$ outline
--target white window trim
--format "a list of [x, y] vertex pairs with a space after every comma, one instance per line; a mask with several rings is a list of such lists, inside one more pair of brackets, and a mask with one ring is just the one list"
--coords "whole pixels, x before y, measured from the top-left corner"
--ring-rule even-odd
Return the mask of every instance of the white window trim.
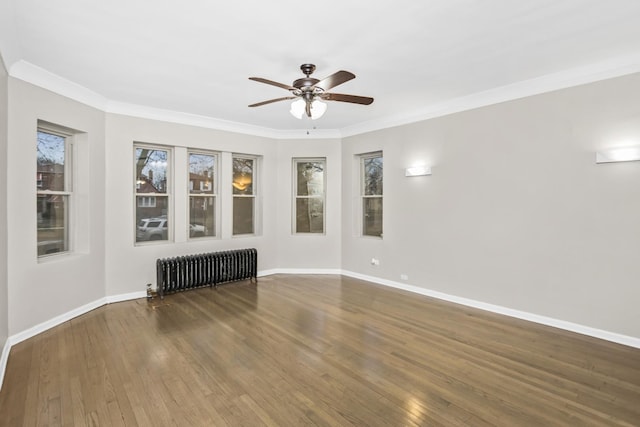
[[[186, 229], [188, 239], [202, 240], [207, 239], [220, 239], [220, 223], [220, 205], [219, 184], [221, 157], [221, 153], [216, 151], [212, 151], [192, 149], [187, 149], [187, 199], [188, 199], [186, 216], [187, 220]], [[214, 236], [190, 237], [190, 213], [191, 205], [190, 201], [191, 197], [213, 198], [214, 202]], [[190, 154], [212, 156], [215, 158], [214, 167], [213, 185], [210, 193], [200, 194], [193, 194], [190, 192], [194, 189], [190, 179]]]
[[[319, 157], [315, 158], [309, 157], [305, 157], [301, 158], [292, 158], [292, 194], [293, 198], [292, 209], [292, 232], [294, 235], [311, 236], [322, 236], [326, 235], [326, 214], [327, 210], [326, 205], [326, 191], [327, 179], [326, 166], [327, 162], [325, 157]], [[322, 232], [297, 232], [297, 199], [321, 199], [323, 203], [323, 228]], [[315, 195], [299, 196], [297, 193], [298, 182], [297, 175], [297, 167], [298, 163], [306, 163], [309, 162], [323, 163], [323, 190], [321, 195]]]
[[[364, 233], [364, 201], [367, 199], [374, 199], [378, 198], [382, 201], [383, 209], [383, 219], [384, 217], [384, 189], [381, 195], [366, 195], [364, 190], [365, 186], [365, 168], [364, 166], [365, 160], [373, 158], [381, 157], [384, 165], [384, 161], [383, 150], [371, 152], [358, 155], [359, 169], [359, 191], [360, 195], [359, 212], [359, 233], [360, 237], [372, 239], [383, 239], [384, 231], [384, 219], [383, 222], [383, 227], [381, 236], [369, 235]], [[384, 174], [383, 176], [383, 189], [384, 187]], [[383, 167], [383, 175], [384, 173], [384, 166]]]
[[[75, 248], [75, 244], [73, 236], [75, 236], [74, 205], [73, 189], [74, 171], [74, 165], [73, 161], [75, 148], [74, 141], [75, 132], [71, 129], [58, 125], [38, 120], [37, 132], [41, 132], [59, 136], [64, 138], [64, 187], [65, 191], [40, 190], [36, 180], [36, 196], [47, 195], [59, 195], [66, 198], [65, 215], [65, 229], [64, 238], [66, 250], [61, 251], [49, 254], [37, 255], [39, 260], [54, 257], [67, 255], [73, 253]], [[40, 244], [36, 240], [36, 245]]]
[[[258, 204], [259, 204], [259, 188], [258, 186], [260, 181], [258, 176], [260, 169], [260, 160], [259, 156], [243, 154], [232, 153], [231, 178], [233, 184], [233, 159], [246, 159], [253, 160], [252, 183], [252, 194], [234, 194], [231, 190], [232, 196], [232, 204], [231, 202], [232, 216], [231, 233], [233, 238], [237, 238], [250, 237], [259, 235], [259, 227], [258, 214], [260, 211]], [[233, 233], [233, 209], [234, 205], [233, 200], [236, 198], [253, 198], [253, 211], [252, 215], [253, 227], [253, 233], [249, 233], [237, 234]]]
[[[173, 190], [172, 182], [173, 166], [173, 157], [174, 159], [173, 147], [159, 144], [154, 144], [134, 142], [132, 152], [133, 174], [133, 178], [132, 182], [133, 192], [133, 237], [134, 246], [143, 246], [173, 243], [174, 239], [174, 235], [173, 231], [174, 227]], [[155, 197], [157, 206], [157, 198], [167, 198], [167, 217], [169, 225], [167, 231], [167, 240], [155, 240], [138, 242], [136, 236], [138, 224], [137, 215], [137, 201], [139, 197]], [[136, 193], [139, 186], [136, 174], [136, 150], [138, 148], [162, 151], [167, 151], [166, 189], [166, 193]]]

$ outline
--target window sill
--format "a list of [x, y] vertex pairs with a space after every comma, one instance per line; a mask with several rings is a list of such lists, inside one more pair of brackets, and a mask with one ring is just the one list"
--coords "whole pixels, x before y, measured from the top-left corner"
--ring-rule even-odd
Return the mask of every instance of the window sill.
[[86, 253], [76, 252], [66, 252], [58, 253], [41, 256], [37, 257], [37, 264], [45, 264], [61, 262], [67, 262], [82, 258], [89, 254]]

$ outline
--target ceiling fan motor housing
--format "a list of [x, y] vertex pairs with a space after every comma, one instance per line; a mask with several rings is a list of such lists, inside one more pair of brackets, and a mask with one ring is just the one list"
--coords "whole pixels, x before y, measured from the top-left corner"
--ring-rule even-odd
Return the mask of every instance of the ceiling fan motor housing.
[[308, 77], [310, 75], [315, 71], [316, 67], [314, 64], [302, 64], [300, 67], [301, 71]]
[[312, 95], [314, 92], [314, 86], [321, 80], [309, 77], [315, 70], [316, 66], [313, 64], [303, 64], [299, 67], [306, 76], [306, 77], [298, 79], [293, 82], [292, 86], [301, 91], [300, 95], [309, 101], [312, 99]]

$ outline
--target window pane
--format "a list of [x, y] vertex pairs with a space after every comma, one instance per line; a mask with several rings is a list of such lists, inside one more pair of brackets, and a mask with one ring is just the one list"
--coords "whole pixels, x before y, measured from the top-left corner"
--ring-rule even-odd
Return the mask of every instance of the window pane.
[[192, 197], [190, 199], [190, 216], [189, 237], [194, 238], [194, 237], [215, 236], [215, 212], [214, 208], [215, 204], [215, 197]]
[[[168, 240], [168, 228], [169, 224], [168, 217], [168, 196], [155, 196], [155, 204], [152, 208], [144, 206], [140, 203], [136, 203], [136, 222], [137, 226], [136, 235], [136, 242], [152, 241], [159, 240]], [[139, 202], [142, 196], [137, 196]]]
[[323, 195], [324, 189], [324, 162], [297, 162], [297, 196], [304, 196]]
[[363, 158], [364, 178], [364, 182], [363, 195], [383, 195], [383, 161], [382, 157], [374, 157], [372, 158]]
[[376, 236], [378, 237], [382, 235], [382, 197], [363, 198], [363, 234], [369, 236]]
[[323, 204], [323, 199], [319, 198], [303, 198], [299, 199], [296, 199], [296, 233], [323, 233], [324, 219], [323, 215], [324, 211]]
[[189, 188], [191, 194], [203, 194], [205, 193], [214, 194], [214, 170], [216, 161], [216, 157], [213, 155], [197, 154], [189, 154]]
[[37, 131], [37, 190], [40, 191], [48, 190], [53, 191], [65, 191], [65, 178], [64, 174], [65, 152], [65, 138], [60, 136], [40, 131]]
[[233, 158], [233, 194], [252, 195], [253, 193], [253, 183], [254, 163], [254, 159]]
[[168, 157], [168, 151], [145, 148], [136, 148], [135, 154], [136, 170], [136, 193], [167, 193], [167, 179]]
[[67, 221], [67, 212], [68, 196], [62, 195], [37, 195], [37, 236], [38, 256], [67, 251], [68, 250], [66, 237]]
[[254, 234], [254, 229], [253, 215], [254, 209], [254, 197], [233, 197], [233, 235], [244, 234]]

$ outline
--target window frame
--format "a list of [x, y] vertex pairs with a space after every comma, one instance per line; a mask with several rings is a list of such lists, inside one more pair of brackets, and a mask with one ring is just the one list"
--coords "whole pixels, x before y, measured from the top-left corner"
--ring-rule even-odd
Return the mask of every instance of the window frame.
[[[326, 157], [301, 157], [299, 158], [292, 158], [292, 197], [293, 201], [292, 206], [292, 234], [297, 235], [326, 235], [326, 192], [327, 178], [326, 169], [327, 161]], [[323, 219], [321, 232], [305, 231], [298, 231], [297, 210], [297, 203], [299, 199], [304, 199], [308, 200], [313, 199], [318, 199], [322, 201], [322, 215]], [[318, 195], [298, 195], [298, 164], [303, 163], [322, 163], [323, 167], [323, 181], [322, 194]]]
[[[173, 190], [172, 181], [174, 152], [172, 147], [160, 144], [155, 144], [139, 142], [134, 142], [132, 151], [133, 173], [132, 185], [134, 202], [133, 205], [133, 238], [134, 246], [145, 246], [147, 245], [173, 243], [174, 239], [174, 235], [173, 231], [174, 227], [173, 202]], [[136, 149], [146, 149], [156, 151], [165, 151], [167, 154], [167, 159], [165, 183], [165, 193], [139, 193], [138, 191], [140, 184], [137, 174], [136, 153]], [[166, 211], [167, 239], [149, 240], [144, 240], [138, 241], [137, 233], [139, 222], [137, 209], [139, 209], [138, 198], [154, 197], [156, 201], [155, 208], [158, 203], [158, 198], [166, 198]]]
[[[259, 180], [258, 176], [259, 170], [259, 157], [254, 155], [232, 153], [231, 178], [231, 185], [232, 203], [231, 207], [232, 213], [231, 229], [232, 237], [248, 237], [258, 235], [258, 226], [257, 215], [259, 211], [258, 208], [258, 188]], [[252, 179], [252, 194], [235, 194], [233, 191], [234, 175], [234, 160], [237, 159], [253, 160]], [[234, 221], [235, 221], [235, 202], [236, 198], [249, 198], [253, 199], [252, 208], [252, 233], [236, 233]]]
[[64, 212], [64, 219], [63, 250], [50, 253], [39, 254], [39, 250], [40, 242], [38, 238], [38, 226], [36, 221], [36, 252], [38, 260], [73, 253], [75, 249], [75, 243], [73, 240], [75, 226], [74, 215], [74, 153], [75, 147], [74, 138], [75, 132], [66, 127], [38, 120], [36, 131], [36, 152], [38, 141], [38, 133], [43, 133], [57, 136], [64, 139], [64, 155], [63, 174], [64, 172], [63, 190], [42, 190], [42, 180], [37, 179], [42, 175], [37, 170], [37, 153], [36, 156], [36, 219], [38, 218], [38, 198], [41, 196], [59, 196], [63, 198], [65, 207]]
[[[359, 164], [360, 198], [360, 237], [370, 238], [383, 239], [384, 231], [384, 167], [384, 161], [383, 150], [378, 150], [380, 151], [371, 152], [358, 155]], [[366, 179], [365, 172], [365, 160], [379, 158], [381, 159], [383, 175], [382, 176], [382, 188], [379, 195], [369, 195], [365, 194], [365, 183]], [[375, 199], [380, 199], [381, 217], [381, 231], [379, 235], [373, 234], [367, 234], [365, 229], [366, 221], [365, 217], [366, 213], [365, 204], [367, 200], [372, 200]]]
[[[188, 201], [187, 206], [187, 236], [188, 240], [194, 239], [198, 240], [203, 239], [216, 239], [220, 238], [220, 234], [219, 230], [220, 224], [220, 198], [219, 189], [220, 191], [219, 181], [220, 175], [221, 153], [216, 151], [203, 150], [197, 149], [187, 149], [187, 197]], [[213, 224], [213, 235], [195, 236], [191, 236], [191, 197], [202, 198], [213, 198]], [[212, 179], [213, 183], [210, 193], [191, 193], [194, 189], [192, 185], [190, 168], [192, 155], [201, 155], [214, 157], [214, 169]], [[200, 189], [199, 191], [209, 191]]]

